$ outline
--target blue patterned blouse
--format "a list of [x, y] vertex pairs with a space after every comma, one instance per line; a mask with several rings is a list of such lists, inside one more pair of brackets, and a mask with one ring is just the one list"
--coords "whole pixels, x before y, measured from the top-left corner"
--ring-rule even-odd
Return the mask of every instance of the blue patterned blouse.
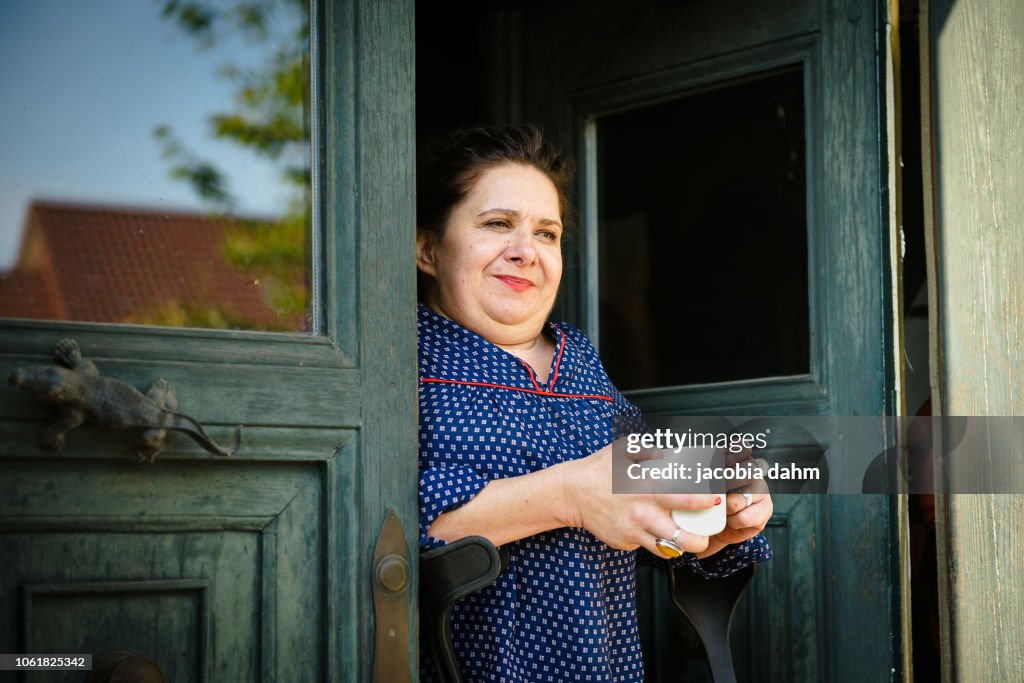
[[[556, 346], [547, 384], [540, 383], [527, 363], [457, 324], [420, 305], [418, 313], [419, 357], [419, 458], [420, 546], [426, 549], [444, 544], [425, 532], [439, 515], [468, 502], [492, 479], [522, 475], [568, 460], [587, 456], [613, 441], [613, 419], [639, 413], [611, 384], [590, 341], [568, 324], [549, 324], [547, 330]], [[615, 551], [582, 528], [559, 528], [508, 544], [511, 559], [508, 568], [494, 583], [458, 603], [452, 617], [453, 644], [466, 681], [642, 681], [644, 676], [636, 616], [636, 567], [639, 555], [661, 563], [646, 551]], [[723, 577], [749, 564], [769, 559], [772, 551], [760, 536], [699, 561], [689, 553], [676, 560], [704, 577]], [[437, 676], [427, 650], [421, 650], [422, 680], [434, 680]]]

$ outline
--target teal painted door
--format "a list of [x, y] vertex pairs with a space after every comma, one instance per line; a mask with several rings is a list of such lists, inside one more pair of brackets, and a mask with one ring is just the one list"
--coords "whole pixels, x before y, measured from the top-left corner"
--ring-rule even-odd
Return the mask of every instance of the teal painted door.
[[[569, 3], [525, 6], [508, 25], [520, 47], [505, 51], [504, 66], [520, 76], [495, 80], [494, 102], [506, 102], [522, 91], [519, 117], [542, 122], [576, 152], [581, 167], [580, 236], [569, 250], [561, 316], [583, 326], [596, 341], [611, 375], [649, 415], [879, 415], [893, 412], [887, 217], [884, 72], [878, 45], [884, 44], [886, 19], [879, 4], [806, 0], [786, 3], [709, 2]], [[901, 678], [896, 513], [892, 499], [882, 496], [779, 495], [767, 534], [776, 558], [760, 570], [742, 605], [732, 632], [741, 681], [831, 681], [896, 680]], [[699, 665], [680, 658], [688, 638], [669, 604], [663, 576], [651, 573], [642, 582], [641, 601], [651, 680], [708, 680]], [[754, 155], [766, 135], [779, 135], [786, 145], [779, 173], [762, 172]], [[794, 187], [789, 211], [799, 229], [785, 233], [775, 197], [789, 191]], [[742, 143], [757, 118], [763, 92], [784, 97], [767, 109], [766, 124]], [[635, 314], [643, 308], [683, 322], [675, 328]], [[715, 297], [715, 281], [740, 280], [724, 302]], [[731, 321], [715, 317], [715, 307], [733, 314]]]
[[[218, 442], [227, 443], [235, 426], [242, 425], [241, 448], [231, 458], [212, 457], [179, 433], [169, 435], [166, 451], [151, 465], [134, 461], [134, 434], [87, 425], [70, 433], [62, 452], [45, 451], [37, 443], [37, 430], [53, 418], [54, 408], [6, 383], [0, 389], [0, 651], [48, 654], [129, 650], [157, 661], [170, 681], [371, 681], [375, 652], [371, 565], [378, 533], [390, 509], [400, 518], [410, 558], [416, 550], [415, 289], [413, 263], [413, 47], [411, 2], [376, 3], [355, 0], [321, 3], [313, 8], [314, 120], [313, 204], [319, 227], [313, 243], [321, 330], [314, 334], [236, 332], [0, 319], [0, 372], [52, 363], [51, 351], [60, 338], [72, 337], [103, 374], [144, 390], [157, 377], [173, 383], [180, 411], [198, 419]], [[415, 561], [401, 610], [411, 627], [387, 641], [383, 659], [411, 663], [398, 679], [411, 678], [416, 649]], [[81, 674], [1, 673], [0, 680], [82, 680]]]

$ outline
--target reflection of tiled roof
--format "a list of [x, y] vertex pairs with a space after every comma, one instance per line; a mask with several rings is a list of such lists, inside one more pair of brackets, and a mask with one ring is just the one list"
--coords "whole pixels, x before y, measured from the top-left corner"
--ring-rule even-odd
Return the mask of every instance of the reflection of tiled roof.
[[50, 285], [49, 279], [44, 272], [36, 270], [14, 270], [0, 275], [0, 316], [22, 318], [64, 319], [58, 308], [58, 298]]
[[302, 318], [291, 313], [285, 321], [271, 308], [257, 274], [234, 268], [223, 257], [223, 239], [228, 220], [198, 213], [35, 201], [30, 207], [18, 264], [8, 273], [0, 275], [0, 316], [57, 319], [99, 322], [133, 322], [175, 301], [180, 306], [208, 307], [214, 304], [231, 315], [248, 319], [257, 329], [300, 329]]

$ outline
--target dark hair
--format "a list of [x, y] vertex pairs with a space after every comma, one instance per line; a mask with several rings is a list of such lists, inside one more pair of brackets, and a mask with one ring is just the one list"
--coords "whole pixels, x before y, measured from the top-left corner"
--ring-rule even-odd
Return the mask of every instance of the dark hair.
[[458, 129], [446, 139], [436, 154], [431, 156], [418, 170], [417, 185], [417, 228], [441, 237], [449, 216], [454, 207], [467, 197], [479, 176], [488, 169], [506, 163], [518, 163], [531, 166], [545, 174], [555, 187], [559, 201], [560, 217], [565, 228], [571, 224], [570, 188], [574, 177], [574, 168], [570, 161], [562, 155], [559, 149], [546, 140], [538, 127], [531, 124], [504, 127], [478, 126]]

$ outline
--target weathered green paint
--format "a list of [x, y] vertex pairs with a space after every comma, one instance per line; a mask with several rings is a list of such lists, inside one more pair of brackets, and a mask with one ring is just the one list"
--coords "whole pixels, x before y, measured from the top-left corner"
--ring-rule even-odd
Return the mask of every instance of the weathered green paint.
[[[324, 658], [316, 616], [323, 609], [318, 585], [324, 568], [319, 549], [322, 545], [322, 468], [311, 464], [232, 463], [166, 462], [148, 466], [101, 457], [91, 461], [64, 461], [58, 458], [5, 461], [0, 492], [5, 502], [0, 530], [7, 560], [0, 565], [0, 585], [5, 586], [2, 619], [4, 642], [29, 652], [101, 652], [119, 647], [146, 654], [187, 680], [257, 680], [281, 680], [291, 655], [302, 650], [309, 657], [307, 670], [287, 679], [315, 681], [322, 677]], [[294, 644], [312, 638], [297, 651]]]
[[[49, 453], [36, 446], [36, 430], [51, 417], [52, 408], [4, 383], [0, 389], [0, 643], [4, 652], [100, 652], [128, 648], [156, 659], [173, 680], [238, 681], [369, 680], [373, 649], [373, 612], [369, 594], [373, 542], [388, 508], [398, 511], [411, 549], [416, 547], [416, 419], [413, 140], [413, 67], [412, 2], [326, 1], [314, 11], [318, 81], [317, 207], [321, 219], [324, 335], [314, 336], [0, 320], [0, 375], [20, 366], [49, 363], [52, 346], [62, 337], [74, 337], [105, 374], [143, 388], [160, 376], [176, 386], [181, 410], [201, 421], [220, 440], [242, 424], [242, 449], [232, 458], [209, 457], [185, 437], [171, 433], [166, 452], [151, 466], [133, 462], [131, 436], [87, 426], [70, 434], [65, 452]], [[402, 644], [416, 662], [417, 620], [410, 611], [410, 641]]]
[[[566, 285], [560, 313], [596, 335], [591, 299], [597, 282], [591, 238], [595, 218], [593, 116], [678, 95], [707, 84], [793, 62], [803, 63], [806, 87], [809, 285], [811, 372], [804, 376], [630, 393], [646, 412], [666, 414], [772, 415], [781, 414], [882, 415], [894, 412], [889, 223], [883, 67], [881, 49], [887, 16], [884, 4], [826, 0], [754, 5], [741, 2], [642, 3], [588, 2], [585, 13], [569, 2], [522, 9], [524, 119], [541, 121], [549, 131], [557, 131], [582, 163], [582, 233], [567, 256]], [[898, 680], [902, 676], [896, 533], [890, 498], [881, 496], [779, 499], [779, 514], [767, 533], [782, 557], [756, 577], [735, 628], [741, 635], [733, 651], [750, 681], [828, 680], [833, 681]], [[641, 594], [647, 616], [643, 629], [656, 639], [646, 653], [655, 665], [651, 680], [674, 680], [682, 674], [677, 661], [680, 643], [669, 636], [674, 619], [667, 599]], [[664, 590], [657, 579], [647, 577], [640, 591]]]
[[[932, 220], [930, 307], [934, 312], [932, 385], [936, 408], [946, 415], [1024, 415], [1024, 252], [1024, 149], [1021, 138], [1021, 112], [1024, 107], [1019, 75], [1024, 72], [1024, 6], [1013, 0], [993, 0], [983, 3], [931, 0], [926, 7], [922, 45], [924, 53], [924, 150], [931, 158], [926, 206]], [[952, 495], [940, 498], [937, 506], [940, 579], [940, 608], [944, 681], [1020, 681], [1024, 675], [1024, 648], [1018, 635], [1024, 631], [1024, 592], [1020, 579], [1024, 549], [1021, 527], [1022, 495]], [[972, 464], [983, 477], [1000, 477], [1004, 468], [1020, 468], [1021, 452], [1009, 448], [997, 462], [979, 457]], [[937, 478], [938, 491], [957, 490], [956, 474]]]

